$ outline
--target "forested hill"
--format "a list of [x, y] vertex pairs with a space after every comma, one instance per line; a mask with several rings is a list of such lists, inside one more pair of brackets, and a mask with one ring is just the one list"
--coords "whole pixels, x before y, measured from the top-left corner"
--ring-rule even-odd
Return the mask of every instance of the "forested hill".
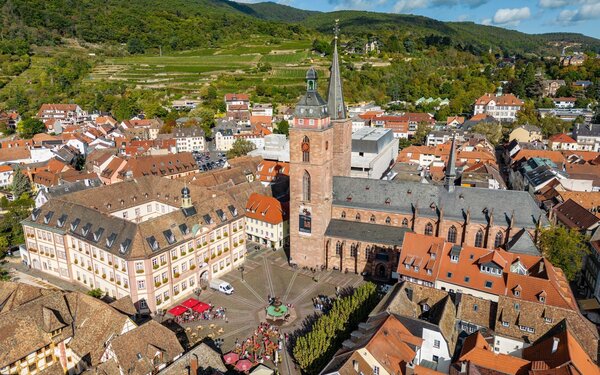
[[233, 40], [243, 40], [250, 35], [262, 35], [287, 38], [314, 38], [317, 33], [330, 33], [335, 19], [339, 19], [343, 37], [366, 36], [382, 37], [384, 41], [393, 35], [400, 39], [425, 37], [433, 35], [447, 37], [446, 42], [473, 51], [501, 50], [507, 53], [547, 53], [551, 48], [555, 53], [557, 49], [552, 43], [563, 41], [583, 43], [583, 48], [600, 52], [600, 40], [578, 34], [559, 33], [532, 35], [501, 28], [470, 23], [443, 22], [420, 16], [380, 13], [360, 11], [315, 12], [302, 10], [271, 2], [245, 4], [223, 0], [0, 0], [1, 33], [4, 41], [21, 39], [31, 44], [44, 45], [58, 44], [65, 38], [74, 38], [90, 43], [127, 43], [135, 45], [132, 50], [142, 52], [148, 48], [158, 48], [179, 50], [208, 46], [218, 46], [225, 42]]

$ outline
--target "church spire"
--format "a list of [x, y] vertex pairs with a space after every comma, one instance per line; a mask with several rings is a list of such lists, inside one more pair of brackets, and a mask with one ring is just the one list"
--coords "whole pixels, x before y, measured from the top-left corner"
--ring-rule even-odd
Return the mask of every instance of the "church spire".
[[456, 175], [456, 161], [455, 148], [456, 134], [453, 134], [451, 148], [448, 161], [446, 166], [445, 175], [445, 180], [444, 185], [449, 192], [453, 192], [454, 190]]
[[337, 47], [339, 32], [339, 22], [336, 18], [334, 30], [334, 47], [332, 63], [330, 70], [330, 77], [327, 100], [328, 102], [328, 111], [332, 120], [342, 119], [346, 119], [346, 109], [343, 96], [342, 83], [339, 64], [339, 60]]

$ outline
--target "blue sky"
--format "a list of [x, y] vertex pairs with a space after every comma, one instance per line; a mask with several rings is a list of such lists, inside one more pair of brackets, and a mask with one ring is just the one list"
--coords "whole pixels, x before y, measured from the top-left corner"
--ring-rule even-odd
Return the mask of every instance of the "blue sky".
[[[528, 33], [565, 32], [576, 32], [595, 37], [600, 39], [600, 0], [423, 0], [272, 0], [281, 3], [303, 9], [326, 11], [346, 9], [365, 10], [392, 13], [417, 14], [444, 21], [469, 21], [514, 29]], [[261, 2], [253, 0], [237, 0], [241, 2]]]

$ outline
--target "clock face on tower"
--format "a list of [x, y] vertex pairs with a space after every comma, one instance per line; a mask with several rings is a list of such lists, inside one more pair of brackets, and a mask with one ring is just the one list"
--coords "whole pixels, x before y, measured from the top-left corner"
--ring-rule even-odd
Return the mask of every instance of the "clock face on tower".
[[309, 143], [305, 142], [303, 142], [301, 147], [303, 152], [308, 152], [310, 150], [310, 146]]

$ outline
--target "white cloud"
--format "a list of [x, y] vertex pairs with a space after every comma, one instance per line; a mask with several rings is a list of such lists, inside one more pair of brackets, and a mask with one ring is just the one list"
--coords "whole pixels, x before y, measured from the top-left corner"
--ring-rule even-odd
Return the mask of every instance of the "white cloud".
[[559, 8], [570, 4], [573, 1], [565, 0], [540, 0], [539, 3], [539, 7], [544, 8]]
[[387, 4], [389, 0], [328, 0], [329, 4], [334, 5], [335, 10], [349, 9], [354, 10], [377, 10], [377, 7]]
[[596, 0], [591, 2], [589, 1], [578, 9], [574, 10], [565, 10], [561, 11], [557, 17], [556, 22], [563, 25], [571, 25], [579, 22], [597, 19], [600, 19], [600, 1]]
[[492, 19], [493, 24], [507, 26], [513, 26], [517, 25], [522, 21], [531, 18], [531, 12], [529, 7], [524, 7], [522, 8], [506, 8], [498, 9]]
[[426, 8], [428, 5], [428, 0], [398, 0], [393, 7], [393, 12], [398, 13], [404, 13], [409, 12], [416, 9], [422, 8]]

